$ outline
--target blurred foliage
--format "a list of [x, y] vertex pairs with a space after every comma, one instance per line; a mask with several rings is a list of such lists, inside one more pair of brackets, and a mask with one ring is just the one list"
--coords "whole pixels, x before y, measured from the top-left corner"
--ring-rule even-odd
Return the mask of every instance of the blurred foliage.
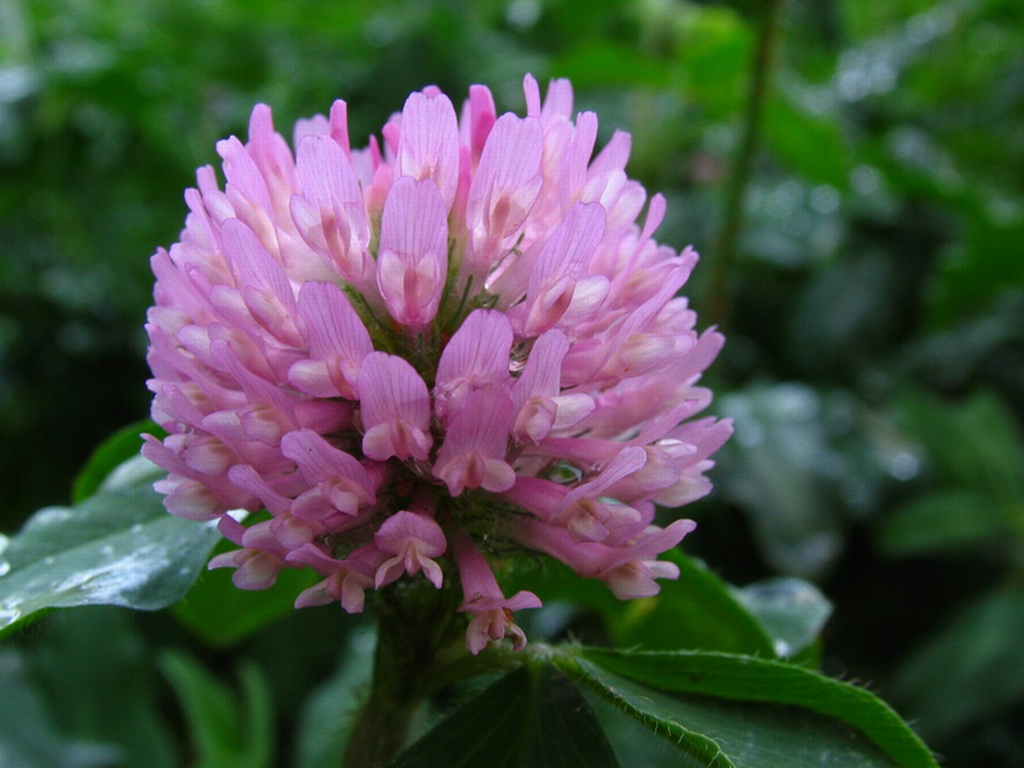
[[[355, 142], [377, 129], [410, 91], [432, 82], [457, 95], [475, 81], [490, 84], [502, 109], [522, 109], [521, 75], [572, 77], [580, 107], [599, 111], [603, 141], [618, 127], [633, 133], [630, 174], [669, 199], [668, 217], [657, 237], [678, 248], [692, 242], [705, 258], [687, 290], [696, 307], [732, 306], [719, 322], [729, 341], [712, 373], [717, 412], [737, 418], [737, 432], [718, 462], [715, 497], [687, 510], [701, 525], [686, 546], [733, 584], [790, 574], [815, 580], [835, 605], [824, 635], [824, 667], [870, 681], [925, 733], [950, 766], [1024, 764], [1024, 650], [1020, 641], [1024, 604], [1024, 9], [1018, 0], [785, 0], [736, 253], [724, 265], [716, 252], [737, 144], [740, 140], [763, 1], [574, 0], [248, 0], [4, 0], [0, 8], [0, 481], [5, 495], [0, 530], [11, 531], [36, 507], [69, 502], [74, 474], [103, 436], [146, 415], [143, 318], [152, 290], [147, 255], [176, 239], [195, 166], [215, 162], [214, 141], [243, 131], [253, 102], [271, 103], [280, 131], [345, 97]], [[177, 619], [82, 608], [29, 627], [0, 657], [3, 690], [19, 690], [19, 747], [46, 765], [173, 765], [186, 753], [200, 762], [247, 731], [236, 721], [217, 734], [192, 731], [186, 713], [222, 699], [239, 701], [277, 724], [276, 750], [305, 766], [324, 764], [340, 737], [313, 725], [361, 684], [358, 665], [334, 669], [338, 658], [360, 659], [357, 624], [326, 608], [282, 619], [273, 605], [252, 625], [229, 623], [198, 636], [186, 628], [216, 609], [224, 584], [201, 581]], [[651, 637], [644, 628], [666, 626], [636, 606], [602, 629], [591, 622], [606, 609], [583, 594], [578, 609], [543, 614], [535, 631]], [[62, 655], [95, 642], [102, 636], [105, 674], [133, 682], [116, 696]], [[130, 724], [87, 714], [98, 701], [115, 711], [129, 694], [139, 705]], [[715, 590], [714, 574], [693, 572], [687, 582], [698, 597]], [[657, 609], [683, 626], [698, 626], [677, 601]], [[140, 661], [142, 649], [171, 648], [159, 670]], [[725, 632], [744, 633], [720, 602]], [[227, 657], [241, 678], [216, 674]], [[322, 743], [294, 739], [307, 731], [321, 734]]]

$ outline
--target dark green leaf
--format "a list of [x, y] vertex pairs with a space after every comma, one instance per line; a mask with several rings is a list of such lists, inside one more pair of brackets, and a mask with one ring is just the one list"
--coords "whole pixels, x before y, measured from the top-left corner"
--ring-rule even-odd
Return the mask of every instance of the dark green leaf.
[[240, 697], [214, 678], [198, 662], [180, 652], [166, 651], [160, 659], [160, 667], [175, 689], [185, 711], [198, 756], [194, 768], [263, 768], [270, 765], [273, 755], [274, 729], [271, 692], [259, 669], [254, 664], [242, 664], [238, 672], [243, 692]]
[[652, 721], [647, 718], [637, 718], [622, 702], [600, 694], [590, 686], [582, 685], [581, 690], [597, 716], [622, 765], [646, 768], [706, 768], [706, 761], [697, 754], [679, 749], [679, 740], [668, 736], [673, 726], [668, 725], [665, 730], [652, 731], [651, 727]]
[[[668, 693], [697, 695], [738, 702], [765, 703], [781, 713], [792, 707], [843, 723], [863, 735], [900, 766], [911, 768], [937, 765], [927, 748], [891, 708], [868, 691], [821, 675], [798, 666], [756, 658], [716, 653], [682, 652], [625, 652], [597, 649], [586, 649], [580, 653], [579, 662], [585, 675], [595, 679], [606, 671], [626, 678], [635, 683]], [[653, 705], [640, 714], [655, 716], [658, 708]], [[889, 760], [880, 762], [876, 760], [873, 765], [889, 765]]]
[[679, 580], [660, 580], [661, 591], [656, 597], [624, 602], [615, 598], [604, 584], [592, 579], [582, 579], [561, 563], [552, 560], [544, 562], [544, 567], [527, 574], [517, 574], [508, 583], [511, 590], [526, 589], [543, 596], [546, 606], [556, 606], [561, 601], [576, 607], [582, 606], [597, 612], [617, 644], [656, 649], [701, 649], [754, 654], [773, 654], [771, 639], [760, 624], [735, 598], [729, 586], [703, 564], [675, 549], [662, 555], [661, 559], [675, 563], [680, 569]]
[[894, 678], [891, 686], [893, 699], [901, 702], [909, 715], [918, 720], [922, 733], [931, 738], [947, 738], [958, 729], [972, 723], [978, 723], [1011, 703], [1024, 701], [1024, 589], [1018, 586], [1005, 588], [983, 597], [959, 612], [949, 624], [908, 657]]
[[33, 632], [31, 642], [11, 643], [26, 648], [25, 657], [40, 691], [45, 691], [49, 713], [63, 732], [91, 742], [117, 744], [123, 753], [117, 765], [121, 768], [173, 768], [182, 764], [173, 727], [165, 718], [162, 681], [155, 672], [151, 653], [136, 625], [134, 614], [114, 607], [94, 606], [74, 611], [57, 612], [47, 618], [38, 632]]
[[736, 433], [723, 452], [722, 491], [742, 506], [751, 518], [753, 530], [766, 561], [778, 571], [810, 579], [823, 572], [841, 552], [844, 510], [835, 489], [839, 481], [849, 478], [861, 481], [861, 475], [854, 472], [852, 457], [836, 446], [825, 415], [830, 406], [849, 409], [851, 405], [845, 397], [834, 401], [804, 383], [791, 382], [767, 385], [759, 382], [720, 399], [721, 412], [735, 419]]
[[996, 219], [987, 212], [970, 216], [965, 237], [950, 254], [936, 276], [931, 308], [934, 324], [947, 327], [986, 308], [999, 296], [1024, 289], [1024, 260], [1020, 257], [1024, 249], [1024, 217], [1018, 215], [1009, 221]]
[[509, 673], [446, 719], [392, 762], [389, 768], [416, 768], [439, 765], [456, 768], [616, 768], [619, 764], [611, 747], [590, 707], [566, 677], [551, 665], [545, 663], [534, 666], [523, 666]]
[[0, 636], [8, 633], [41, 610], [95, 604], [116, 605], [152, 611], [169, 605], [181, 598], [192, 584], [220, 535], [214, 526], [176, 518], [166, 512], [160, 496], [149, 486], [155, 475], [151, 464], [134, 460], [116, 469], [105, 489], [75, 507], [55, 507], [39, 510], [11, 540], [4, 555], [9, 572], [0, 578]]
[[344, 754], [352, 724], [358, 711], [358, 706], [369, 682], [373, 665], [375, 634], [367, 628], [351, 633], [337, 673], [315, 690], [307, 699], [299, 717], [298, 735], [295, 741], [296, 768], [337, 768], [340, 755]]
[[0, 753], [3, 759], [3, 765], [12, 768], [111, 768], [122, 765], [124, 755], [116, 746], [108, 744], [87, 743], [71, 739], [59, 732], [52, 720], [44, 699], [27, 675], [23, 658], [12, 648], [6, 647], [0, 651], [0, 690], [4, 691], [0, 699]]
[[592, 690], [591, 698], [602, 697], [649, 730], [645, 741], [660, 740], [676, 749], [677, 761], [662, 764], [724, 768], [810, 768], [814, 766], [829, 765], [846, 768], [891, 768], [894, 764], [866, 739], [844, 724], [805, 710], [780, 707], [771, 704], [730, 701], [705, 696], [669, 693], [628, 679], [594, 666], [586, 666], [583, 682]]

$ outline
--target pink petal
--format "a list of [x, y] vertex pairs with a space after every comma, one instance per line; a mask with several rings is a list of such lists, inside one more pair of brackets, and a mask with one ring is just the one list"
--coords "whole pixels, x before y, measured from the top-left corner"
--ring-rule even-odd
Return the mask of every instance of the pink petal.
[[478, 85], [471, 85], [469, 91], [469, 97], [463, 108], [463, 117], [460, 123], [460, 140], [463, 145], [469, 147], [472, 161], [478, 161], [495, 121], [496, 112], [492, 94], [486, 86]]
[[447, 542], [440, 526], [429, 516], [404, 510], [395, 513], [385, 521], [375, 535], [374, 542], [381, 552], [395, 556], [384, 562], [377, 571], [375, 583], [378, 588], [397, 579], [403, 572], [413, 575], [422, 569], [426, 577], [440, 590], [442, 583], [443, 575], [439, 565], [432, 558], [441, 556], [447, 550]]
[[604, 209], [597, 203], [577, 203], [544, 246], [530, 275], [524, 312], [523, 331], [525, 335], [536, 335], [553, 326], [567, 310], [572, 300], [577, 281], [583, 277], [592, 256], [603, 234], [605, 217]]
[[381, 462], [392, 456], [403, 459], [411, 457], [425, 461], [433, 439], [429, 433], [430, 411], [430, 397], [425, 384], [413, 367], [403, 359], [381, 352], [374, 352], [364, 359], [356, 387], [361, 403], [364, 430], [363, 451], [369, 457]]
[[457, 119], [451, 101], [443, 94], [429, 96], [423, 93], [413, 93], [408, 98], [402, 112], [400, 140], [397, 151], [396, 166], [398, 174], [421, 180], [431, 178], [440, 190], [446, 212], [450, 209], [455, 196], [459, 170], [459, 139]]
[[510, 247], [510, 240], [516, 236], [537, 199], [542, 186], [541, 163], [543, 151], [543, 136], [539, 122], [532, 118], [521, 119], [511, 114], [506, 114], [497, 120], [488, 138], [468, 192], [466, 223], [470, 238], [467, 270], [474, 272], [487, 267]]
[[510, 489], [515, 484], [515, 471], [506, 461], [513, 410], [511, 400], [505, 392], [493, 390], [478, 390], [467, 396], [459, 411], [453, 416], [435, 462], [433, 471], [434, 475], [445, 482], [453, 496], [459, 496], [464, 489], [481, 487], [492, 492], [500, 492]]
[[390, 314], [397, 322], [420, 328], [433, 320], [439, 305], [446, 278], [448, 262], [448, 247], [447, 210], [436, 185], [430, 180], [418, 182], [410, 177], [399, 177], [392, 186], [384, 206], [378, 254], [377, 284]]
[[450, 340], [441, 355], [438, 367], [435, 387], [436, 409], [441, 420], [448, 418], [448, 414], [461, 408], [464, 400], [471, 391], [482, 388], [501, 388], [512, 381], [508, 371], [513, 339], [512, 327], [506, 315], [492, 310], [475, 310], [466, 319]]
[[[355, 399], [354, 387], [363, 359], [374, 350], [369, 333], [340, 289], [333, 284], [309, 282], [299, 291], [298, 312], [306, 327], [311, 360], [294, 363], [288, 373], [289, 382], [303, 390], [320, 397], [342, 396]], [[321, 363], [322, 369], [314, 368], [307, 363]]]

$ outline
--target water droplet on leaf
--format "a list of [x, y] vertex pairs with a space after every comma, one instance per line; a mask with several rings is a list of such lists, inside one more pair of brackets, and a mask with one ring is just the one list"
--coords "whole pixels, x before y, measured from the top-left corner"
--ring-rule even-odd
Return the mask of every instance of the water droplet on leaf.
[[2, 628], [10, 625], [17, 621], [21, 616], [21, 611], [15, 608], [9, 608], [5, 606], [0, 606], [0, 628]]

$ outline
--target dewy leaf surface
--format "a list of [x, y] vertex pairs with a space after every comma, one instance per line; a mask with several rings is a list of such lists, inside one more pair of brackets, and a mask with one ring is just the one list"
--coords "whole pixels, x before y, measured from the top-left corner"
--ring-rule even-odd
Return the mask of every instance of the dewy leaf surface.
[[51, 507], [38, 511], [10, 541], [3, 555], [6, 575], [0, 576], [0, 637], [8, 633], [38, 612], [48, 609], [101, 604], [148, 610], [164, 608], [182, 597], [194, 581], [220, 535], [214, 526], [173, 517], [163, 508], [162, 497], [150, 488], [154, 473], [133, 463], [122, 465], [124, 482], [107, 482], [99, 492], [74, 507]]

